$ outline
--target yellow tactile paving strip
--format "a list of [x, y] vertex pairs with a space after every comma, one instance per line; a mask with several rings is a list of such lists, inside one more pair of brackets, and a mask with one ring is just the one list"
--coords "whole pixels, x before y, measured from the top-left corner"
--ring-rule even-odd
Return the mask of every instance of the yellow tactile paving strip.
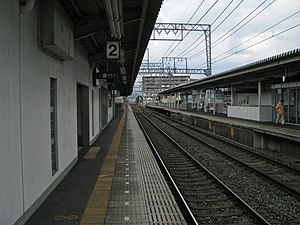
[[95, 158], [97, 154], [100, 149], [100, 147], [91, 147], [87, 153], [85, 154], [84, 159], [95, 159]]
[[118, 127], [116, 131], [111, 145], [101, 170], [91, 194], [83, 215], [81, 219], [80, 225], [104, 225], [105, 221], [105, 216], [108, 205], [109, 197], [110, 192], [117, 159], [118, 152], [122, 134], [123, 127], [125, 122], [126, 112], [123, 114]]

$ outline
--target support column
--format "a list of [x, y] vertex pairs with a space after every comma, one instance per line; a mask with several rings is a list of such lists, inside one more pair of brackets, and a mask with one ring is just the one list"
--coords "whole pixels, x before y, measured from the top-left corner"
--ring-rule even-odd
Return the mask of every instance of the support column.
[[200, 101], [200, 92], [198, 89], [197, 94], [196, 100], [197, 104], [196, 102], [197, 106], [197, 111], [199, 111]]
[[188, 112], [188, 92], [185, 92], [186, 104], [186, 109]]
[[214, 88], [213, 91], [214, 96], [213, 99], [213, 115], [215, 115], [216, 111], [216, 88]]
[[259, 118], [259, 121], [261, 121], [261, 81], [258, 81], [258, 112], [259, 116], [258, 114]]
[[233, 89], [233, 85], [231, 85], [231, 106], [235, 105], [234, 104], [234, 96]]
[[176, 102], [177, 94], [175, 93], [173, 100], [173, 107], [172, 108], [176, 109]]
[[179, 109], [179, 93], [177, 94], [176, 92], [175, 97], [175, 109]]

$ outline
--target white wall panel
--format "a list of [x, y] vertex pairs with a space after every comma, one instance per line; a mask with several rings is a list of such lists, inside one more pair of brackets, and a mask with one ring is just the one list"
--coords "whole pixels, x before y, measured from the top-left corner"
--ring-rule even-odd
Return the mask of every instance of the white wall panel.
[[58, 76], [62, 63], [46, 54], [38, 47], [38, 33], [37, 29], [38, 21], [37, 22], [38, 11], [36, 5], [33, 10], [27, 13], [21, 15], [21, 29], [21, 60], [20, 64], [21, 68], [21, 101], [22, 123], [23, 168], [24, 174], [24, 197], [25, 211], [29, 208], [46, 189], [51, 184], [52, 176], [50, 152], [50, 103], [49, 99], [50, 81], [50, 74]]
[[261, 105], [270, 105], [268, 106], [272, 105], [272, 93], [271, 91], [269, 92], [263, 92], [261, 95]]
[[20, 94], [19, 87], [20, 83], [19, 76], [19, 24], [18, 1], [5, 1], [5, 3], [1, 2], [0, 13], [0, 100], [0, 156], [0, 210], [0, 224], [13, 224], [21, 216], [23, 211], [22, 188], [21, 146], [20, 133]]
[[[77, 81], [88, 84], [91, 71], [88, 62], [87, 55], [79, 45], [76, 45], [75, 54], [75, 60], [64, 62], [48, 54], [38, 46], [37, 37], [37, 29], [38, 25], [37, 16], [38, 12], [36, 7], [30, 14], [26, 14], [22, 16], [21, 32], [23, 37], [21, 43], [22, 54], [21, 58], [22, 76], [22, 121], [24, 121], [22, 132], [24, 154], [24, 182], [25, 204], [25, 210], [29, 208], [37, 199], [49, 186], [77, 156], [77, 140], [76, 87]], [[57, 78], [57, 121], [58, 143], [58, 172], [52, 177], [50, 150], [50, 108], [49, 93], [50, 77]]]
[[109, 107], [111, 108], [108, 108], [108, 123], [113, 117], [113, 107]]
[[58, 113], [57, 117], [58, 131], [58, 155], [59, 171], [63, 171], [74, 158], [77, 157], [77, 127], [76, 96], [76, 88], [75, 69], [73, 61], [69, 62], [63, 62], [63, 71], [59, 75], [57, 81], [58, 96], [57, 101], [57, 107]]
[[[89, 135], [91, 140], [100, 133], [99, 102], [99, 89], [92, 86], [92, 71], [88, 62], [87, 52], [76, 42], [75, 45], [74, 60], [64, 62], [54, 57], [41, 48], [38, 41], [38, 8], [36, 3], [32, 11], [19, 15], [19, 1], [2, 0], [0, 10], [0, 29], [5, 32], [0, 33], [0, 128], [0, 203], [0, 224], [12, 225], [26, 213], [54, 182], [77, 158], [77, 106], [76, 92], [77, 82], [89, 87], [89, 92], [94, 89], [94, 136]], [[51, 165], [50, 132], [50, 77], [57, 78], [57, 98], [58, 166], [59, 170], [53, 175]], [[88, 106], [91, 107], [91, 93]], [[90, 130], [92, 126], [90, 118]]]
[[[89, 107], [90, 105], [89, 109], [90, 127], [89, 125], [90, 132], [89, 130], [90, 138], [90, 142], [95, 139], [95, 138], [100, 132], [100, 127], [99, 108], [99, 93], [100, 89], [97, 87], [93, 87], [93, 84], [91, 83], [90, 94], [89, 102], [90, 101]], [[94, 102], [92, 102], [92, 96], [91, 98], [92, 93], [92, 89], [94, 92]], [[94, 127], [92, 124], [94, 121]], [[95, 117], [92, 119], [93, 115]], [[91, 111], [94, 110], [94, 112]], [[94, 106], [91, 105], [93, 104]], [[94, 128], [94, 132], [93, 131]], [[92, 134], [94, 133], [94, 135]]]

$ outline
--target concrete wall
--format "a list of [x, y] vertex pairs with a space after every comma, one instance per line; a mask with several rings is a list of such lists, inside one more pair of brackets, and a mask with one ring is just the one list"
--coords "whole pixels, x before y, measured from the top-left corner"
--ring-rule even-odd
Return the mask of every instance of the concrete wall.
[[[75, 44], [75, 58], [71, 61], [63, 61], [50, 55], [39, 46], [38, 35], [38, 8], [36, 3], [32, 11], [23, 14], [19, 14], [19, 0], [2, 0], [0, 10], [0, 69], [0, 152], [0, 203], [0, 224], [10, 225], [22, 222], [47, 194], [67, 172], [78, 159], [77, 138], [76, 86], [78, 82], [89, 87], [89, 97], [90, 117], [89, 121], [90, 137], [90, 142], [101, 132], [99, 114], [99, 88], [92, 87], [92, 71], [88, 62], [87, 54], [79, 44]], [[57, 142], [58, 152], [58, 171], [52, 176], [51, 161], [50, 136], [50, 78], [55, 78], [57, 82], [57, 126], [58, 138]], [[92, 102], [91, 90], [94, 90], [94, 102]], [[92, 114], [92, 103], [95, 107]], [[94, 119], [90, 118], [94, 115]]]
[[20, 53], [19, 42], [19, 30], [18, 1], [10, 1], [6, 0], [5, 3], [1, 2], [0, 13], [0, 92], [0, 128], [0, 155], [1, 153], [0, 162], [0, 202], [0, 224], [12, 224], [23, 214], [23, 193], [22, 166], [20, 120], [20, 76], [19, 57]]

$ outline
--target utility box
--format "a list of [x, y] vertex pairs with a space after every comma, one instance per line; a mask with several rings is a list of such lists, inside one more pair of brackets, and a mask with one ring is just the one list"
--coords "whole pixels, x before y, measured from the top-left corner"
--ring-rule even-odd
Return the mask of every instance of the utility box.
[[74, 37], [73, 24], [72, 22], [66, 13], [63, 8], [57, 0], [39, 0], [40, 10], [40, 21], [41, 43], [42, 47], [48, 50], [54, 54], [58, 57], [63, 60], [72, 60], [74, 57]]

